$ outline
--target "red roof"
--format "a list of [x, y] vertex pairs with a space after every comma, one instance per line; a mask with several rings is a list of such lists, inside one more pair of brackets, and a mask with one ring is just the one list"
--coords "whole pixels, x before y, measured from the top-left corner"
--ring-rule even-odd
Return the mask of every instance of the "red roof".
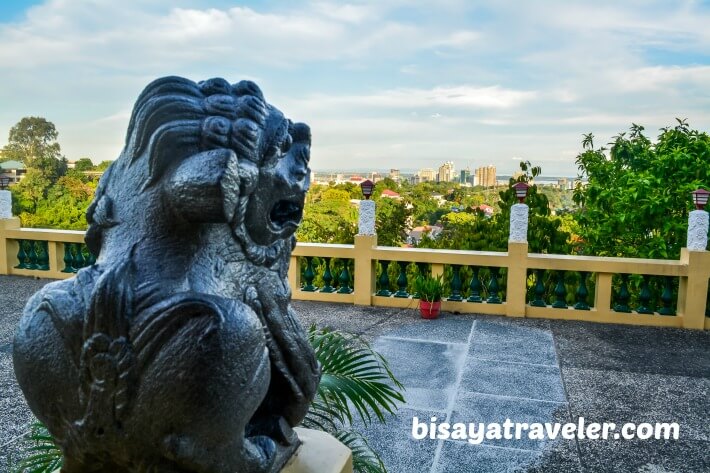
[[381, 195], [383, 196], [392, 197], [400, 197], [400, 194], [388, 189], [384, 189], [386, 190], [383, 190]]

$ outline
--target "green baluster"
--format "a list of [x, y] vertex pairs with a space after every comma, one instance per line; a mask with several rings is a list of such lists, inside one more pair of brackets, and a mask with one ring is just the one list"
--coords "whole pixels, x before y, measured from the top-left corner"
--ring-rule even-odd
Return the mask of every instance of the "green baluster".
[[42, 251], [38, 257], [38, 261], [37, 268], [39, 270], [45, 271], [49, 270], [49, 262], [48, 245], [48, 241], [40, 241], [39, 244]]
[[14, 268], [21, 269], [27, 269], [26, 261], [27, 257], [24, 248], [25, 244], [25, 240], [18, 240], [18, 247], [19, 247], [17, 255], [18, 263]]
[[353, 289], [349, 286], [350, 282], [350, 274], [348, 270], [348, 260], [343, 260], [343, 268], [340, 274], [339, 279], [339, 286], [338, 293], [347, 294], [352, 293]]
[[662, 306], [659, 310], [659, 314], [664, 315], [670, 316], [677, 315], [673, 307], [672, 308], [673, 282], [672, 277], [668, 276], [664, 276], [664, 287], [661, 296], [661, 300]]
[[502, 301], [498, 294], [499, 290], [498, 278], [499, 276], [499, 267], [490, 267], [490, 279], [488, 287], [489, 292], [489, 296], [486, 302], [492, 304], [501, 304]]
[[649, 285], [649, 281], [650, 277], [646, 275], [642, 276], [641, 290], [639, 294], [639, 301], [640, 305], [636, 308], [636, 312], [640, 314], [653, 314], [654, 311], [650, 308], [651, 293]]
[[586, 284], [588, 276], [588, 272], [582, 272], [579, 272], [580, 276], [580, 280], [579, 285], [576, 292], [576, 303], [574, 306], [575, 309], [580, 310], [590, 310], [590, 307], [587, 301], [588, 294], [588, 290]]
[[331, 282], [333, 281], [333, 277], [330, 270], [330, 262], [331, 258], [325, 258], [325, 270], [323, 276], [324, 285], [320, 292], [329, 293], [335, 292], [335, 288], [331, 286]]
[[530, 303], [531, 306], [540, 307], [546, 307], [546, 303], [544, 299], [545, 288], [543, 278], [544, 280], [544, 270], [540, 269], [535, 269], [535, 275], [534, 298]]
[[304, 277], [305, 285], [301, 289], [302, 291], [311, 292], [315, 292], [318, 288], [312, 284], [315, 277], [315, 273], [313, 269], [312, 263], [313, 257], [306, 257], [306, 261], [307, 263], [306, 268], [304, 273]]
[[565, 271], [557, 271], [557, 280], [555, 290], [554, 292], [555, 296], [555, 300], [552, 305], [553, 308], [567, 308], [566, 298], [565, 275]]
[[72, 272], [76, 273], [80, 269], [84, 266], [85, 262], [82, 252], [81, 244], [74, 243], [74, 247], [75, 251], [74, 256], [72, 263]]
[[482, 285], [479, 276], [479, 272], [480, 268], [476, 266], [472, 266], [472, 277], [469, 285], [470, 291], [470, 295], [467, 300], [469, 302], [474, 302], [479, 303], [483, 301], [481, 294]]
[[64, 251], [64, 258], [63, 256], [64, 267], [60, 272], [67, 273], [72, 273], [73, 271], [72, 264], [73, 260], [72, 253], [73, 244], [69, 243], [63, 243]]
[[29, 247], [29, 251], [27, 253], [27, 258], [28, 262], [25, 268], [34, 270], [38, 269], [38, 255], [36, 251], [36, 241], [30, 239], [28, 242]]
[[380, 289], [376, 293], [377, 296], [381, 296], [388, 297], [392, 294], [390, 290], [389, 291], [390, 283], [388, 272], [389, 261], [380, 261], [381, 273], [379, 279], [379, 285]]
[[617, 296], [617, 302], [614, 307], [613, 310], [617, 312], [630, 313], [631, 309], [629, 306], [630, 297], [630, 293], [628, 289], [628, 274], [621, 274], [621, 283], [618, 295]]
[[462, 283], [460, 277], [460, 265], [452, 265], [452, 275], [451, 288], [452, 292], [448, 299], [450, 301], [463, 301], [461, 294]]
[[399, 274], [396, 282], [399, 289], [394, 293], [394, 297], [401, 298], [405, 298], [409, 297], [409, 293], [407, 291], [407, 279], [406, 272], [407, 262], [397, 262], [399, 269]]

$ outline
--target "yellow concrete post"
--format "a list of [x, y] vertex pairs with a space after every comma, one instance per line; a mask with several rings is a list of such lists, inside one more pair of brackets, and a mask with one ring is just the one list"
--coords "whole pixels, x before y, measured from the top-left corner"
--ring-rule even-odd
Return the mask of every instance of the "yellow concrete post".
[[438, 276], [442, 276], [443, 279], [444, 271], [444, 264], [432, 263], [431, 266], [431, 276], [435, 278]]
[[690, 251], [686, 248], [681, 249], [681, 263], [686, 264], [688, 269], [686, 277], [681, 277], [680, 281], [678, 307], [678, 315], [683, 315], [683, 328], [703, 330], [705, 326], [705, 318], [706, 302], [708, 290], [708, 281], [710, 277], [710, 252], [704, 251]]
[[524, 317], [526, 313], [527, 269], [527, 262], [528, 244], [520, 242], [508, 242], [508, 266], [507, 271], [506, 308], [506, 315], [510, 317]]
[[9, 219], [0, 219], [0, 274], [6, 275], [10, 273], [10, 268], [17, 264], [16, 260], [17, 250], [17, 243], [6, 237], [6, 230], [20, 229], [20, 218], [14, 217]]
[[376, 290], [376, 273], [375, 262], [372, 257], [372, 251], [377, 245], [377, 235], [365, 235], [359, 234], [355, 236], [354, 247], [354, 303], [357, 305], [372, 305], [372, 298]]
[[600, 312], [609, 312], [611, 308], [612, 290], [612, 274], [608, 273], [597, 273], [595, 292], [594, 308]]

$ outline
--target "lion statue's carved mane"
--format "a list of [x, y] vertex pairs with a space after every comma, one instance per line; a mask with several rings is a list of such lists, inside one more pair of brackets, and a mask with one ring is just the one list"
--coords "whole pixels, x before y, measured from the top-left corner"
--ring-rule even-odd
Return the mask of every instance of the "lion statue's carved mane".
[[15, 337], [13, 354], [16, 376], [32, 411], [48, 428], [65, 454], [63, 472], [198, 473], [257, 473], [278, 471], [299, 444], [292, 428], [302, 421], [316, 392], [320, 376], [317, 360], [291, 307], [287, 271], [309, 184], [310, 130], [305, 124], [293, 123], [267, 102], [258, 86], [246, 80], [233, 85], [219, 78], [196, 83], [180, 77], [166, 77], [149, 84], [135, 103], [123, 152], [104, 174], [87, 214], [86, 244], [97, 257], [96, 264], [80, 270], [74, 279], [50, 283], [29, 300]]

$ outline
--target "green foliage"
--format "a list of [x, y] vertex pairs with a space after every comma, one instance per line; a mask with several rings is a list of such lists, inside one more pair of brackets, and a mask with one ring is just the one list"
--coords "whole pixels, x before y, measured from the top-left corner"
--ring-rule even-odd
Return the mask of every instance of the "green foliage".
[[98, 171], [106, 171], [107, 168], [114, 162], [110, 160], [105, 160], [95, 166], [95, 170]]
[[679, 120], [676, 127], [663, 129], [654, 144], [643, 133], [644, 127], [632, 123], [629, 135], [622, 133], [615, 137], [610, 149], [595, 148], [592, 134], [585, 135], [582, 144], [584, 151], [576, 157], [581, 176], [588, 178], [588, 185], [575, 190], [575, 199], [583, 207], [577, 217], [580, 235], [584, 243], [584, 253], [594, 255], [677, 259], [685, 243], [688, 212], [693, 208], [690, 194], [697, 187], [710, 187], [710, 137], [707, 133], [691, 130], [684, 120]]
[[380, 198], [376, 203], [376, 227], [378, 244], [382, 246], [400, 246], [406, 237], [407, 222], [410, 212], [407, 208], [406, 204], [403, 200], [399, 200], [388, 198]]
[[440, 274], [435, 277], [429, 276], [420, 276], [416, 278], [414, 283], [415, 289], [421, 299], [427, 302], [436, 302], [441, 300], [444, 289], [443, 277]]
[[57, 141], [58, 134], [54, 124], [41, 117], [24, 117], [10, 129], [7, 145], [2, 149], [2, 158], [15, 160], [23, 162], [27, 168], [43, 168], [50, 160], [60, 161], [60, 147]]
[[75, 162], [74, 169], [75, 170], [79, 172], [86, 171], [90, 171], [94, 170], [94, 166], [92, 161], [88, 158], [82, 158]]
[[322, 376], [318, 391], [303, 425], [332, 433], [352, 450], [355, 473], [373, 473], [386, 472], [386, 468], [379, 457], [370, 447], [362, 436], [352, 431], [350, 427], [356, 414], [365, 425], [369, 425], [373, 420], [373, 415], [380, 422], [386, 422], [385, 413], [393, 414], [396, 410], [398, 401], [403, 404], [402, 385], [393, 375], [386, 360], [359, 337], [325, 329], [317, 329], [313, 325], [308, 332], [309, 342], [314, 349], [322, 371]]
[[32, 425], [30, 435], [25, 438], [26, 447], [23, 453], [25, 457], [20, 460], [12, 470], [15, 473], [52, 473], [61, 468], [63, 458], [62, 453], [47, 430], [45, 426], [37, 422]]

